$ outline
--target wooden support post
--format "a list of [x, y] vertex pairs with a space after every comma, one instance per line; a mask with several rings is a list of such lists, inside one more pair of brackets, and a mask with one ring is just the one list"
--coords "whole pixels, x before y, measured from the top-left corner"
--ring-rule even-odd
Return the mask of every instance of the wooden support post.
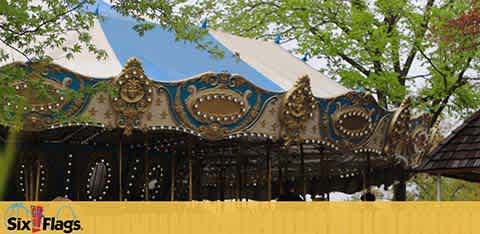
[[[123, 199], [123, 193], [122, 188], [123, 186], [122, 181], [123, 183], [122, 165], [122, 146], [123, 148], [122, 141], [122, 136], [120, 136], [119, 144], [118, 157], [118, 162], [119, 170], [118, 168], [119, 174], [118, 178], [119, 192], [119, 200], [122, 201]], [[121, 132], [120, 134], [122, 134]]]
[[271, 149], [270, 143], [271, 142], [267, 141], [266, 148], [267, 167], [267, 201], [271, 201], [272, 197], [272, 162], [270, 154], [270, 147]]
[[242, 187], [241, 186], [242, 190], [241, 192], [243, 195], [242, 199], [243, 198], [245, 198], [247, 201], [248, 199], [248, 189], [245, 188], [247, 188], [248, 180], [248, 164], [249, 158], [248, 160], [248, 155], [245, 155], [244, 157], [243, 164]]
[[175, 200], [175, 180], [176, 172], [175, 174], [176, 164], [176, 159], [175, 154], [172, 154], [171, 163], [171, 167], [170, 172], [171, 176], [170, 193], [170, 200], [173, 201]]
[[220, 168], [221, 166], [220, 177], [220, 200], [223, 201], [225, 200], [225, 160], [224, 149], [222, 149], [221, 159], [221, 163]]
[[371, 180], [370, 182], [371, 170], [371, 166], [370, 153], [367, 153], [367, 165], [365, 179], [365, 183], [367, 191], [370, 192], [370, 188]]
[[437, 201], [441, 201], [441, 176], [442, 175], [438, 174], [436, 176], [436, 199]]
[[41, 165], [39, 161], [36, 161], [35, 164], [36, 173], [35, 178], [35, 194], [34, 201], [38, 201], [39, 200], [39, 196], [40, 190], [39, 192], [40, 186], [40, 177], [41, 176], [40, 169], [41, 171], [40, 165]]
[[278, 177], [279, 185], [279, 193], [281, 194], [285, 192], [283, 187], [284, 179], [284, 173], [285, 175], [283, 168], [283, 163], [284, 165], [283, 159], [282, 159], [284, 155], [282, 155], [282, 156], [279, 160], [278, 166], [279, 174], [279, 179]]
[[197, 199], [201, 201], [204, 199], [203, 194], [203, 171], [204, 165], [202, 160], [199, 156], [196, 160], [196, 169], [195, 171], [199, 174], [195, 174], [198, 176], [197, 181], [197, 185], [195, 190], [197, 195], [196, 194], [195, 199]]
[[306, 183], [305, 172], [304, 157], [303, 144], [300, 144], [300, 148], [301, 164], [301, 178], [302, 192], [302, 196], [305, 197], [306, 195]]
[[[30, 196], [31, 191], [30, 184], [31, 183], [30, 176], [30, 170], [27, 169], [27, 165], [25, 165], [24, 169], [23, 167], [23, 172], [24, 172], [22, 176], [24, 177], [25, 197], [26, 201], [31, 201]], [[24, 160], [26, 161], [27, 159], [24, 155]]]
[[242, 183], [241, 166], [241, 156], [240, 156], [237, 151], [236, 160], [236, 195], [236, 199], [239, 201], [241, 201], [241, 191]]
[[399, 172], [401, 173], [399, 177], [399, 181], [398, 183], [394, 185], [394, 200], [397, 201], [406, 201], [406, 184], [404, 171]]
[[399, 183], [395, 185], [394, 186], [394, 200], [397, 201], [406, 201], [406, 184], [404, 180], [400, 181], [399, 182]]
[[149, 168], [148, 149], [148, 136], [146, 132], [145, 134], [144, 153], [144, 182], [145, 180], [144, 186], [145, 194], [144, 192], [145, 200], [148, 201], [149, 199], [149, 183], [148, 174]]
[[187, 142], [187, 155], [188, 161], [189, 179], [189, 187], [188, 200], [191, 201], [193, 200], [193, 181], [192, 156], [192, 151], [191, 144], [188, 144]]
[[[325, 156], [323, 153], [323, 149], [319, 149], [320, 154], [319, 173], [319, 177], [320, 189], [316, 189], [316, 193], [317, 191], [319, 196], [320, 193], [325, 193], [326, 190], [327, 192], [327, 193], [331, 190], [329, 189], [325, 189], [323, 188], [327, 186], [328, 176], [327, 166], [323, 164], [325, 164]], [[313, 198], [314, 197], [318, 194], [312, 194]]]

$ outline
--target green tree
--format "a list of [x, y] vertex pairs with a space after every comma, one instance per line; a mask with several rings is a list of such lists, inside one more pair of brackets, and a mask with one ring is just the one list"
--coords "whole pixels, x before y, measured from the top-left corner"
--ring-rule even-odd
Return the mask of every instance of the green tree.
[[[93, 25], [96, 18], [103, 18], [94, 11], [96, 0], [16, 0], [12, 1], [0, 0], [0, 41], [3, 45], [0, 49], [0, 62], [6, 62], [14, 53], [22, 55], [28, 62], [35, 62], [36, 66], [47, 65], [51, 60], [46, 53], [46, 49], [58, 48], [63, 50], [67, 58], [72, 58], [81, 51], [88, 51], [96, 55], [97, 59], [105, 59], [107, 55], [103, 50], [96, 47], [89, 32]], [[197, 27], [198, 19], [192, 16], [194, 7], [186, 4], [187, 0], [159, 0], [155, 1], [141, 0], [138, 1], [113, 1], [112, 6], [118, 13], [133, 17], [138, 20], [132, 29], [136, 31], [141, 35], [158, 24], [165, 29], [174, 32], [178, 40], [186, 40], [194, 42], [200, 48], [208, 50], [214, 55], [222, 56], [215, 48], [209, 46], [209, 42], [200, 40], [206, 30]], [[29, 101], [16, 94], [15, 84], [22, 82], [35, 89], [39, 98], [50, 99], [48, 93], [40, 79], [34, 79], [28, 76], [24, 70], [11, 66], [5, 66], [0, 69], [0, 107], [0, 123], [10, 127], [5, 151], [0, 156], [0, 199], [4, 190], [11, 163], [14, 161], [16, 132], [22, 128], [22, 120], [23, 112], [29, 109]], [[67, 33], [74, 33], [77, 37], [76, 43], [72, 45], [67, 44]], [[67, 97], [78, 98], [75, 93], [68, 93]], [[90, 10], [86, 10], [86, 5], [90, 5]], [[59, 117], [63, 113], [57, 113]]]
[[[480, 184], [451, 178], [441, 177], [441, 201], [473, 201], [480, 200]], [[416, 201], [420, 200], [427, 201], [432, 201], [436, 200], [436, 180], [435, 176], [431, 176], [423, 174], [414, 177], [410, 182], [414, 184], [415, 189], [407, 194], [407, 200]]]
[[[480, 106], [480, 97], [477, 83], [480, 66], [480, 49], [479, 45], [480, 19], [479, 3], [474, 0], [427, 0], [423, 1], [403, 0], [204, 0], [198, 9], [209, 16], [210, 25], [238, 35], [271, 40], [280, 35], [284, 42], [293, 41], [297, 44], [295, 50], [326, 61], [327, 65], [323, 71], [347, 86], [353, 88], [361, 87], [375, 95], [382, 106], [391, 108], [397, 106], [407, 94], [412, 96], [414, 103], [419, 110], [429, 110], [433, 118], [432, 126], [444, 113], [465, 115]], [[420, 72], [415, 72], [419, 66], [425, 68]]]
[[[272, 40], [280, 36], [283, 42], [295, 42], [293, 51], [326, 61], [327, 66], [321, 71], [350, 88], [363, 88], [375, 95], [382, 106], [386, 108], [396, 108], [407, 94], [412, 97], [413, 103], [418, 110], [431, 112], [432, 118], [432, 126], [445, 117], [454, 116], [465, 117], [480, 107], [480, 95], [477, 82], [480, 78], [480, 2], [475, 0], [426, 0], [422, 1], [404, 0], [203, 0], [198, 10], [209, 17], [210, 27], [219, 28], [237, 35], [260, 39]], [[444, 178], [444, 198], [452, 200], [459, 199], [474, 199], [478, 190], [477, 185], [452, 179]], [[408, 184], [417, 184], [418, 192], [416, 199], [431, 200], [434, 189], [432, 177], [418, 176]]]

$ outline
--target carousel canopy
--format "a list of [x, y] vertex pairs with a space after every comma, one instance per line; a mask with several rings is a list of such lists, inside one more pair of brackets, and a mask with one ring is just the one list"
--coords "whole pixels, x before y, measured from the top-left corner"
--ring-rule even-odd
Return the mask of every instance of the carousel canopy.
[[[324, 77], [275, 43], [247, 39], [211, 30], [204, 40], [209, 40], [225, 52], [225, 58], [218, 59], [186, 42], [176, 42], [173, 34], [158, 27], [140, 37], [131, 28], [135, 23], [132, 19], [118, 15], [108, 4], [98, 3], [98, 12], [105, 17], [97, 21], [92, 31], [93, 41], [110, 55], [106, 61], [97, 61], [94, 56], [85, 52], [76, 56], [73, 61], [67, 60], [60, 51], [49, 51], [49, 55], [55, 59], [52, 64], [36, 63], [21, 63], [19, 55], [11, 66], [18, 66], [26, 69], [29, 80], [13, 82], [17, 94], [29, 98], [29, 105], [22, 107], [5, 100], [4, 109], [10, 111], [24, 110], [24, 131], [18, 136], [25, 144], [22, 159], [38, 171], [43, 168], [59, 174], [49, 178], [62, 178], [61, 169], [51, 169], [60, 164], [66, 167], [64, 176], [70, 181], [70, 164], [77, 169], [76, 179], [83, 181], [86, 176], [81, 174], [92, 165], [104, 165], [98, 170], [117, 172], [120, 183], [115, 194], [96, 188], [96, 192], [109, 195], [108, 199], [122, 199], [125, 186], [137, 183], [124, 181], [123, 170], [133, 167], [131, 173], [139, 173], [135, 151], [141, 151], [146, 166], [154, 165], [172, 170], [170, 197], [176, 199], [175, 191], [192, 198], [197, 185], [199, 190], [217, 186], [221, 188], [219, 197], [245, 197], [241, 191], [254, 191], [261, 186], [270, 198], [275, 190], [280, 191], [280, 184], [287, 179], [296, 181], [303, 193], [309, 190], [314, 194], [332, 191], [356, 192], [369, 185], [391, 184], [397, 180], [405, 180], [404, 169], [414, 164], [425, 147], [429, 119], [425, 116], [411, 117], [410, 101], [406, 99], [397, 110], [389, 111], [382, 108], [370, 94], [351, 91]], [[30, 80], [44, 80], [49, 98], [39, 99], [38, 91]], [[77, 199], [92, 199], [88, 185], [86, 192], [83, 187], [76, 190], [82, 193]], [[6, 137], [8, 128], [0, 128], [0, 136]], [[35, 155], [30, 155], [32, 141], [36, 146]], [[156, 155], [170, 156], [170, 162], [159, 161], [167, 158]], [[25, 197], [33, 198], [35, 194], [30, 192]], [[65, 193], [73, 194], [74, 190], [66, 189]], [[64, 164], [58, 163], [59, 158], [64, 158]], [[120, 166], [108, 169], [108, 164]], [[126, 159], [121, 158], [124, 151]], [[22, 181], [19, 186], [27, 184]]]
[[469, 181], [480, 182], [480, 143], [480, 110], [474, 114], [455, 130], [437, 147], [429, 154], [424, 157], [420, 165], [416, 168], [418, 172], [423, 172], [461, 179]]
[[[271, 91], [283, 91], [292, 88], [297, 78], [301, 76], [308, 75], [311, 79], [313, 94], [318, 97], [334, 97], [347, 93], [348, 89], [325, 77], [308, 65], [291, 54], [279, 45], [269, 41], [261, 41], [234, 36], [224, 32], [211, 30], [203, 39], [224, 52], [224, 59], [214, 58], [208, 51], [198, 49], [194, 43], [180, 41], [176, 41], [174, 33], [163, 29], [159, 26], [141, 36], [131, 28], [137, 23], [133, 18], [122, 16], [112, 9], [110, 5], [101, 0], [94, 6], [90, 6], [88, 10], [98, 12], [101, 16], [90, 31], [94, 44], [107, 52], [108, 58], [104, 61], [98, 61], [95, 56], [85, 49], [72, 60], [67, 59], [64, 52], [60, 49], [50, 51], [46, 54], [53, 58], [55, 63], [76, 72], [92, 77], [110, 77], [119, 74], [129, 58], [135, 57], [142, 61], [144, 72], [152, 80], [169, 82], [174, 81], [181, 81], [205, 72], [225, 72], [241, 75], [259, 87]], [[17, 61], [26, 60], [20, 55], [3, 45], [3, 49], [14, 55], [11, 60]], [[67, 36], [67, 44], [72, 44], [76, 42], [77, 35], [72, 33]]]

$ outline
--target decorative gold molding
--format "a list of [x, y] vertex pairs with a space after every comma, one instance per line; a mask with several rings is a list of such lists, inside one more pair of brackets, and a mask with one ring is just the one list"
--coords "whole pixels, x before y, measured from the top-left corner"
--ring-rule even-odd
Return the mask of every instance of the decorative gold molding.
[[279, 114], [279, 118], [281, 125], [281, 136], [287, 145], [297, 142], [303, 142], [302, 134], [305, 130], [306, 122], [313, 117], [313, 113], [317, 106], [317, 102], [311, 91], [309, 76], [304, 76], [299, 78], [294, 87], [286, 93], [282, 101]]
[[[261, 107], [259, 89], [254, 86], [252, 86], [243, 91], [235, 90], [240, 86], [246, 84], [246, 79], [237, 75], [231, 75], [227, 73], [205, 73], [194, 79], [208, 85], [208, 87], [203, 87], [199, 86], [193, 82], [178, 85], [175, 100], [175, 112], [184, 126], [197, 131], [203, 136], [211, 140], [220, 140], [237, 131], [242, 130], [256, 118]], [[189, 95], [183, 101], [180, 97], [185, 86]], [[256, 98], [255, 104], [252, 105], [248, 100], [254, 94]], [[196, 125], [192, 123], [188, 116], [192, 118], [200, 124]]]
[[434, 127], [430, 128], [431, 116], [427, 114], [425, 114], [413, 119], [412, 118], [412, 122], [420, 120], [422, 123], [411, 127], [411, 139], [410, 139], [412, 147], [412, 157], [411, 161], [412, 165], [418, 165], [421, 161], [424, 155], [430, 152], [435, 144], [434, 140], [437, 139], [438, 141], [438, 131], [439, 129], [438, 122]]
[[116, 94], [110, 100], [112, 107], [117, 113], [116, 118], [116, 122], [119, 127], [124, 127], [124, 135], [130, 135], [133, 129], [141, 126], [141, 117], [145, 111], [151, 104], [152, 100], [153, 88], [152, 82], [146, 77], [140, 62], [135, 58], [128, 59], [128, 61], [119, 77], [113, 80], [113, 85], [116, 90]]
[[220, 86], [214, 89], [209, 89], [198, 91], [194, 85], [190, 85], [189, 88], [190, 96], [186, 99], [187, 109], [195, 119], [203, 123], [218, 122], [222, 124], [230, 124], [236, 122], [238, 119], [243, 117], [251, 108], [247, 99], [252, 93], [249, 89], [242, 94], [236, 92], [223, 86]]

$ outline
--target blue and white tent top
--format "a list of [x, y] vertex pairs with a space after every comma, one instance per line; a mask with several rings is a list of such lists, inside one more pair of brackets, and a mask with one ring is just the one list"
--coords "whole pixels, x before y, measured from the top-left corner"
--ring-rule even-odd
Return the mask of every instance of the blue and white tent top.
[[[292, 87], [298, 78], [305, 75], [310, 76], [312, 91], [316, 97], [327, 98], [339, 96], [350, 91], [333, 80], [327, 78], [274, 42], [250, 39], [236, 36], [220, 31], [210, 30], [205, 40], [211, 41], [213, 46], [217, 46], [224, 51], [224, 58], [214, 58], [206, 51], [197, 49], [193, 43], [180, 41], [175, 41], [174, 33], [163, 29], [159, 26], [146, 32], [143, 36], [139, 36], [131, 27], [136, 24], [134, 19], [120, 15], [112, 9], [110, 5], [99, 0], [94, 10], [98, 10], [102, 18], [96, 20], [95, 24], [91, 29], [92, 41], [98, 48], [106, 51], [108, 55], [107, 59], [98, 61], [95, 56], [86, 49], [75, 55], [73, 59], [66, 59], [66, 53], [59, 49], [48, 50], [47, 54], [55, 60], [53, 62], [80, 74], [97, 78], [106, 78], [120, 74], [123, 66], [129, 58], [136, 57], [142, 62], [146, 75], [153, 80], [167, 82], [181, 81], [206, 72], [227, 72], [233, 74], [239, 74], [259, 87], [271, 91], [285, 91]], [[10, 60], [2, 63], [4, 64], [16, 61], [26, 61], [24, 57], [2, 44], [0, 46], [5, 52], [10, 54]], [[73, 32], [66, 35], [67, 44], [73, 45], [77, 39], [77, 35]]]

